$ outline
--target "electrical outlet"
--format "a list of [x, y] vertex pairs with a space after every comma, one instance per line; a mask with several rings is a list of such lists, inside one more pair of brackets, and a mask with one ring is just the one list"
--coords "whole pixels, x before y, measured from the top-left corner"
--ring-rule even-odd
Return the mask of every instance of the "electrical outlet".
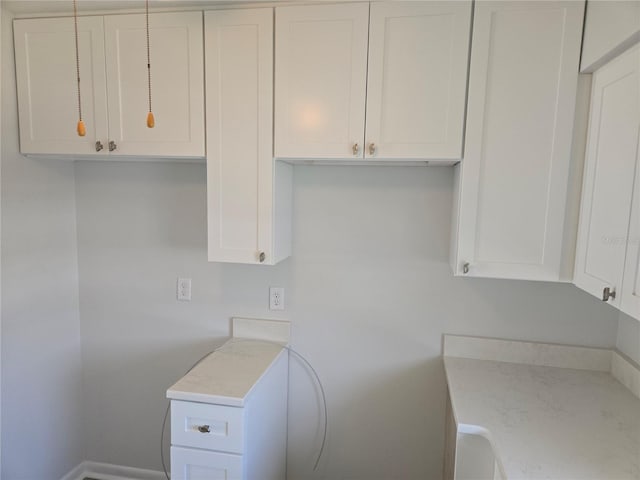
[[269, 292], [269, 310], [284, 310], [285, 305], [284, 300], [284, 292], [285, 294], [284, 288], [280, 287], [270, 287]]
[[184, 301], [191, 301], [191, 278], [178, 278], [177, 283], [177, 299]]

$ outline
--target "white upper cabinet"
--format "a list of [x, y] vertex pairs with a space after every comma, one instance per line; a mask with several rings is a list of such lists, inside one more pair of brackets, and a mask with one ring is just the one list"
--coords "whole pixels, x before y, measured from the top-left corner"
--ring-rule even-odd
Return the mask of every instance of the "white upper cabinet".
[[83, 17], [78, 19], [82, 111], [87, 133], [83, 138], [77, 135], [78, 106], [74, 41], [74, 23], [72, 18], [18, 19], [14, 25], [21, 150], [25, 154], [79, 155], [98, 158], [112, 155], [170, 157], [204, 157], [204, 94], [202, 28], [202, 12], [160, 13], [150, 15], [152, 102], [155, 118], [155, 128], [147, 128], [148, 96], [145, 15], [122, 15]]
[[20, 144], [22, 153], [43, 154], [96, 154], [95, 142], [99, 140], [104, 142], [107, 137], [107, 98], [104, 53], [103, 17], [80, 17], [78, 23], [81, 89], [82, 95], [82, 113], [86, 128], [86, 136], [81, 137], [77, 135], [78, 109], [77, 84], [73, 19], [67, 18], [18, 20], [14, 21], [15, 55], [19, 112]]
[[366, 158], [403, 159], [461, 159], [466, 93], [471, 7], [469, 2], [384, 2], [371, 4], [370, 19], [366, 119]]
[[567, 197], [584, 3], [575, 1], [493, 2], [476, 2], [474, 19], [464, 160], [456, 169], [456, 186], [453, 230], [452, 265], [455, 274], [483, 277], [558, 281], [560, 277]]
[[276, 60], [275, 157], [282, 158], [400, 160], [455, 160], [461, 158], [470, 27], [471, 2], [375, 2], [370, 5], [365, 3], [282, 7], [276, 8]]
[[[622, 286], [621, 299], [621, 310], [627, 314], [639, 320], [640, 320], [640, 143], [637, 148], [636, 159], [636, 172], [631, 213], [629, 233], [627, 241], [627, 249]], [[638, 85], [640, 91], [640, 72], [636, 74]], [[640, 58], [637, 58], [637, 65], [640, 65]], [[640, 56], [640, 51], [635, 55]]]
[[[638, 237], [629, 236], [630, 218], [632, 231], [637, 235], [640, 212], [636, 189], [634, 203], [634, 213], [635, 217], [631, 216], [634, 181], [637, 177], [638, 149], [640, 126], [640, 47], [635, 47], [595, 72], [593, 78], [591, 110], [574, 279], [577, 286], [619, 308], [623, 303], [626, 311], [638, 317]], [[607, 288], [611, 295], [605, 294]]]
[[155, 118], [155, 128], [147, 128], [146, 121], [148, 106], [148, 88], [145, 15], [114, 15], [105, 17], [105, 38], [109, 116], [109, 139], [117, 144], [116, 153], [120, 155], [147, 155], [167, 157], [204, 157], [204, 106], [202, 12], [197, 12], [153, 14], [149, 15], [152, 95], [152, 106]]
[[275, 138], [275, 158], [362, 158], [364, 135], [368, 28], [369, 7], [368, 3], [276, 7]]
[[269, 8], [205, 12], [207, 144], [208, 261], [273, 265], [291, 254], [291, 212], [292, 166], [272, 160], [273, 73], [273, 10]]

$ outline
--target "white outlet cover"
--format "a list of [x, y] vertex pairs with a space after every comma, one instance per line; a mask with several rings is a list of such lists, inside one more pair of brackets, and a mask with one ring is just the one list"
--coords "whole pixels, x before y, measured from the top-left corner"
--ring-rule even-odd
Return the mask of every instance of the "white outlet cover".
[[178, 278], [177, 283], [177, 299], [183, 301], [191, 301], [191, 278]]
[[270, 287], [269, 292], [269, 310], [285, 310], [285, 291], [283, 287]]

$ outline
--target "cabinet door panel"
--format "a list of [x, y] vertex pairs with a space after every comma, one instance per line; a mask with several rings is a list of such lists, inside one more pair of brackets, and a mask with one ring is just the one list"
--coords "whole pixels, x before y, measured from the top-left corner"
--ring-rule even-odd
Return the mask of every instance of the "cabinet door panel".
[[[594, 73], [589, 130], [574, 281], [577, 286], [600, 298], [603, 294], [603, 289], [607, 287], [618, 292], [617, 298], [611, 299], [610, 304], [620, 306], [620, 289], [623, 277], [638, 146], [638, 133], [640, 121], [639, 104], [640, 100], [639, 47], [614, 60]], [[629, 262], [635, 248], [631, 247]]]
[[460, 168], [457, 230], [454, 242], [454, 272], [463, 274], [466, 263], [471, 276], [558, 281], [560, 274], [568, 181], [584, 2], [545, 2], [481, 2], [476, 5], [473, 35], [465, 148], [465, 157]]
[[242, 457], [239, 455], [203, 450], [184, 448], [171, 446], [171, 478], [174, 480], [243, 480], [243, 472]]
[[[622, 285], [621, 306], [621, 310], [636, 319], [640, 320], [640, 154], [640, 143], [637, 148], [636, 167], [636, 177], [634, 187], [629, 234], [627, 244], [627, 250]], [[640, 65], [640, 50], [639, 52], [638, 65]], [[640, 90], [640, 83], [638, 87]]]
[[366, 128], [367, 145], [374, 143], [377, 147], [374, 155], [365, 148], [365, 155], [372, 158], [399, 159], [458, 159], [462, 157], [462, 145], [466, 92], [471, 12], [471, 2], [415, 2], [375, 3], [371, 4], [367, 93]]
[[152, 102], [155, 119], [155, 128], [147, 128], [146, 123], [148, 108], [148, 93], [145, 15], [115, 15], [105, 17], [105, 30], [107, 62], [107, 79], [109, 94], [109, 138], [117, 143], [117, 150], [113, 153], [120, 155], [149, 155], [165, 157], [204, 157], [204, 92], [202, 26], [202, 12], [187, 12], [183, 13], [158, 13], [149, 15], [150, 27]]
[[[275, 156], [281, 158], [362, 158], [364, 133], [368, 23], [369, 4], [340, 4], [330, 5], [276, 7], [276, 55]], [[360, 146], [357, 154], [353, 154], [353, 146], [356, 142]]]
[[207, 176], [209, 261], [259, 263], [260, 251], [265, 253], [264, 263], [273, 263], [273, 176], [272, 137], [273, 9], [245, 10], [207, 12], [205, 16], [206, 67], [207, 79]]
[[[86, 128], [86, 135], [81, 137], [77, 135], [78, 107], [74, 36], [74, 22], [72, 18], [41, 19], [22, 19], [14, 21], [14, 28], [21, 152], [36, 154], [96, 154], [95, 141], [107, 142], [107, 94], [105, 80], [103, 17], [80, 17], [78, 21], [79, 49], [82, 108], [83, 117]], [[106, 154], [106, 148], [100, 154]]]

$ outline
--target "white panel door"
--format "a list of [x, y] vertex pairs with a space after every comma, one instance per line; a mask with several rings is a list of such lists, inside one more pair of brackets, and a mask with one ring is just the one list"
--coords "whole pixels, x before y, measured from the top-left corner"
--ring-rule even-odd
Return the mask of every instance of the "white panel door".
[[369, 3], [352, 4], [315, 5], [276, 7], [275, 158], [316, 158], [339, 159], [362, 158], [364, 135]]
[[[601, 299], [605, 288], [616, 291], [616, 298], [610, 298], [609, 303], [620, 308], [620, 288], [622, 284], [638, 149], [638, 139], [640, 124], [640, 79], [639, 75], [640, 47], [636, 47], [595, 72], [593, 76], [591, 108], [577, 247], [574, 284]], [[627, 277], [630, 290], [635, 290], [637, 271]], [[629, 260], [630, 268], [634, 262], [632, 258], [635, 252], [637, 266], [637, 247], [631, 247]]]
[[[636, 319], [640, 320], [640, 143], [636, 152], [636, 175], [634, 187], [630, 224], [624, 273], [622, 284], [621, 301], [621, 310]], [[640, 65], [640, 58], [637, 58], [638, 65]], [[637, 87], [640, 89], [640, 82]], [[640, 55], [640, 50], [636, 55]]]
[[559, 280], [575, 105], [584, 3], [571, 1], [517, 2], [478, 2], [475, 9], [470, 74], [465, 153], [460, 169], [457, 228], [454, 232], [453, 272], [472, 276], [555, 281]]
[[[21, 153], [29, 154], [96, 154], [96, 141], [106, 142], [108, 136], [107, 115], [107, 93], [105, 81], [105, 63], [103, 21], [102, 17], [82, 17], [78, 19], [82, 112], [87, 134], [83, 138], [77, 135], [78, 108], [73, 17], [51, 19], [22, 19], [14, 21], [15, 54], [19, 113]], [[99, 154], [106, 155], [106, 147]]]
[[171, 480], [243, 480], [243, 473], [242, 456], [238, 455], [211, 451], [171, 446]]
[[370, 20], [366, 123], [366, 142], [365, 154], [366, 158], [403, 159], [462, 159], [462, 148], [467, 79], [471, 10], [471, 1], [455, 2], [384, 2], [371, 4]]
[[152, 105], [155, 118], [155, 128], [147, 128], [146, 123], [148, 108], [148, 93], [145, 15], [114, 15], [105, 17], [105, 34], [107, 65], [107, 82], [109, 94], [109, 140], [114, 141], [116, 148], [113, 153], [117, 155], [144, 155], [166, 157], [204, 157], [204, 92], [202, 18], [202, 12], [184, 12], [180, 13], [158, 13], [149, 15], [150, 27], [151, 77], [152, 85]]
[[273, 14], [272, 8], [205, 12], [205, 24], [207, 103], [207, 146], [208, 248], [209, 261], [273, 264], [273, 195], [274, 169], [272, 156]]

